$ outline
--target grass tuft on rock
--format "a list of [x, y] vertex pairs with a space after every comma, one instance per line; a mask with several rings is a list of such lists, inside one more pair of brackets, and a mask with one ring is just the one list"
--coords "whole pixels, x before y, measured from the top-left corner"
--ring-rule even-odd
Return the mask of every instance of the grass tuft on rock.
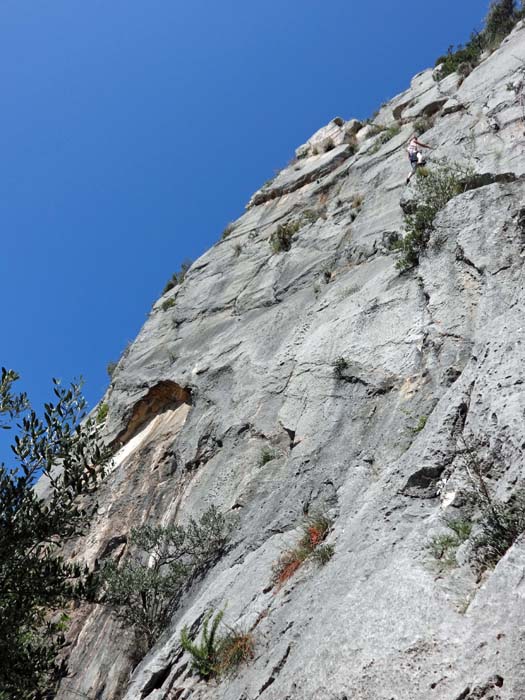
[[326, 516], [321, 513], [308, 517], [303, 525], [303, 533], [295, 547], [285, 551], [274, 565], [272, 580], [275, 587], [279, 588], [294, 575], [304, 562], [310, 559], [323, 566], [330, 560], [334, 553], [334, 545], [322, 545], [332, 526], [332, 521]]
[[190, 639], [187, 627], [183, 628], [180, 638], [181, 647], [190, 654], [192, 659], [191, 670], [204, 681], [231, 675], [237, 670], [239, 666], [252, 660], [254, 656], [254, 642], [252, 633], [238, 629], [227, 627], [227, 631], [223, 636], [218, 636], [218, 629], [223, 619], [224, 611], [220, 611], [212, 618], [213, 614], [211, 610], [205, 617], [202, 625], [200, 641]]

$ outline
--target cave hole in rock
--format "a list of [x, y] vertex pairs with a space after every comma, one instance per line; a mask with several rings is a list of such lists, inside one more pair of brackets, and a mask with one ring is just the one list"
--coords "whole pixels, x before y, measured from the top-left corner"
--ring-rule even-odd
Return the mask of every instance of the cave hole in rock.
[[298, 444], [295, 442], [295, 438], [296, 434], [295, 430], [290, 429], [284, 426], [283, 427], [288, 436], [290, 441], [289, 448], [291, 450]]
[[168, 410], [173, 410], [184, 404], [191, 405], [192, 401], [191, 390], [181, 386], [175, 382], [170, 380], [162, 380], [149, 389], [145, 396], [140, 399], [133, 407], [125, 428], [120, 432], [115, 441], [116, 445], [124, 445], [147, 423], [160, 414]]
[[155, 690], [160, 689], [168, 677], [170, 673], [172, 668], [172, 664], [168, 664], [167, 666], [159, 670], [152, 675], [150, 679], [144, 687], [141, 694], [141, 698], [145, 698], [149, 695]]

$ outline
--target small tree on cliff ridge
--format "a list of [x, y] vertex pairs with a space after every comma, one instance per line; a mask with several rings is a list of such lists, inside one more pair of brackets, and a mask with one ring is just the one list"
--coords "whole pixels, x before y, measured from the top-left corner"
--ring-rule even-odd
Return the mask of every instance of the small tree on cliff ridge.
[[[39, 417], [31, 407], [26, 395], [13, 391], [13, 385], [19, 377], [15, 371], [2, 369], [0, 380], [0, 429], [13, 436], [11, 447], [18, 467], [10, 469], [0, 463], [0, 647], [0, 700], [36, 700], [53, 697], [58, 682], [66, 670], [64, 662], [57, 659], [64, 642], [64, 630], [68, 619], [62, 610], [74, 599], [85, 595], [89, 581], [86, 570], [81, 566], [66, 562], [60, 553], [60, 548], [66, 541], [82, 532], [92, 509], [81, 498], [94, 489], [102, 475], [105, 456], [98, 444], [96, 429], [91, 422], [83, 422], [86, 405], [78, 382], [65, 389], [54, 379], [55, 403], [45, 404], [43, 417]], [[44, 500], [34, 488], [41, 474], [47, 478], [47, 493]]]
[[106, 588], [100, 602], [108, 606], [124, 625], [133, 629], [136, 635], [137, 651], [150, 649], [162, 632], [167, 627], [185, 588], [192, 578], [218, 557], [225, 547], [229, 532], [225, 517], [216, 507], [211, 506], [198, 521], [192, 518], [187, 525], [152, 526], [146, 525], [131, 530], [130, 541], [132, 553], [121, 566], [111, 560], [102, 567], [101, 578]]
[[512, 30], [521, 13], [517, 11], [515, 0], [495, 0], [491, 3], [485, 23], [484, 35], [488, 46], [498, 45]]

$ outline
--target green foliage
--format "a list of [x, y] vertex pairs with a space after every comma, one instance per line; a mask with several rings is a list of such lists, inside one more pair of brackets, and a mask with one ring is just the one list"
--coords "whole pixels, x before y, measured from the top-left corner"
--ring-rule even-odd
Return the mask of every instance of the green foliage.
[[175, 303], [175, 298], [171, 297], [162, 302], [161, 307], [163, 311], [166, 311], [174, 307], [176, 302]]
[[133, 551], [131, 556], [120, 567], [114, 562], [107, 562], [102, 569], [101, 580], [105, 587], [105, 593], [102, 600], [126, 626], [132, 627], [145, 642], [147, 648], [151, 647], [169, 622], [184, 589], [193, 576], [210, 564], [223, 550], [228, 538], [228, 531], [224, 516], [212, 505], [198, 521], [191, 519], [186, 527], [175, 525], [164, 527], [145, 526], [131, 530], [130, 541]]
[[411, 429], [412, 433], [417, 434], [422, 431], [425, 427], [428, 419], [428, 416], [422, 415], [418, 420], [417, 424], [413, 427]]
[[259, 466], [263, 466], [276, 458], [276, 454], [271, 450], [266, 447], [261, 450], [261, 453], [259, 461]]
[[384, 130], [381, 134], [378, 140], [383, 144], [387, 143], [390, 140], [396, 136], [400, 132], [401, 128], [400, 124], [395, 123]]
[[319, 208], [320, 209], [307, 209], [302, 213], [300, 221], [301, 225], [311, 224], [315, 223], [318, 219], [322, 217], [324, 213], [324, 210]]
[[190, 640], [188, 632], [186, 627], [183, 628], [180, 639], [181, 645], [184, 650], [191, 654], [192, 660], [192, 669], [202, 680], [208, 680], [218, 674], [219, 660], [219, 644], [216, 638], [218, 627], [224, 615], [224, 611], [219, 611], [212, 620], [211, 627], [209, 625], [212, 614], [211, 612], [206, 615], [203, 623], [200, 643]]
[[97, 410], [96, 422], [99, 424], [103, 423], [108, 415], [109, 407], [107, 403], [102, 403], [99, 407], [98, 412]]
[[404, 216], [406, 233], [405, 237], [394, 244], [394, 249], [398, 250], [401, 254], [396, 266], [403, 271], [418, 265], [420, 254], [425, 250], [434, 226], [434, 221], [437, 214], [451, 199], [464, 191], [467, 183], [473, 172], [470, 168], [443, 159], [430, 168], [416, 171], [415, 197], [416, 201], [415, 210]]
[[307, 559], [311, 559], [322, 566], [331, 559], [335, 551], [333, 545], [322, 545], [332, 526], [332, 520], [323, 514], [313, 514], [306, 519], [302, 528], [302, 535], [296, 546], [284, 552], [273, 566], [273, 584], [279, 587], [295, 573]]
[[340, 380], [344, 380], [345, 376], [344, 372], [349, 367], [347, 360], [343, 357], [339, 357], [334, 361], [333, 366], [333, 371], [336, 379]]
[[[96, 425], [85, 421], [86, 405], [78, 382], [65, 389], [54, 379], [55, 403], [46, 403], [42, 418], [31, 407], [25, 394], [17, 394], [12, 388], [19, 375], [3, 368], [0, 383], [0, 424], [4, 436], [12, 435], [12, 451], [17, 464], [13, 469], [0, 465], [0, 666], [0, 687], [9, 700], [32, 700], [53, 694], [57, 684], [66, 671], [65, 663], [56, 660], [63, 645], [67, 618], [62, 611], [71, 601], [88, 595], [91, 579], [85, 568], [65, 562], [60, 553], [62, 544], [82, 533], [97, 504], [86, 505], [81, 496], [94, 490], [103, 474], [107, 454], [99, 445]], [[40, 475], [47, 477], [47, 493], [45, 503], [33, 487]]]
[[514, 0], [494, 0], [491, 4], [487, 17], [485, 21], [484, 37], [486, 44], [489, 48], [496, 48], [501, 42], [512, 30], [518, 18]]
[[227, 633], [222, 636], [218, 636], [218, 629], [224, 615], [224, 611], [219, 611], [212, 620], [212, 610], [205, 617], [202, 625], [201, 638], [200, 642], [192, 641], [189, 636], [188, 630], [185, 626], [181, 633], [180, 641], [182, 648], [192, 656], [192, 669], [202, 680], [209, 680], [215, 677], [231, 675], [240, 665], [249, 661], [253, 658], [253, 637], [251, 633], [237, 629], [227, 628]]
[[290, 221], [279, 225], [278, 225], [276, 230], [271, 234], [269, 241], [273, 252], [275, 254], [285, 251], [289, 251], [291, 248], [293, 236], [297, 233], [301, 226], [298, 221]]
[[174, 273], [168, 281], [165, 286], [162, 292], [163, 295], [176, 286], [182, 284], [188, 271], [192, 265], [192, 261], [188, 260], [184, 260], [181, 264], [179, 271]]
[[445, 522], [449, 532], [438, 535], [432, 538], [429, 543], [428, 548], [433, 558], [438, 561], [441, 567], [446, 568], [451, 568], [457, 566], [456, 553], [458, 547], [470, 537], [472, 526], [472, 522], [462, 519], [452, 519]]
[[330, 560], [335, 552], [335, 546], [330, 544], [324, 544], [316, 547], [313, 551], [311, 556], [314, 561], [323, 567]]
[[505, 503], [494, 500], [484, 506], [482, 519], [480, 523], [480, 534], [474, 537], [472, 544], [472, 561], [476, 569], [481, 572], [489, 568], [493, 568], [518, 538], [525, 530], [525, 489], [520, 489], [509, 502]]
[[369, 152], [372, 154], [377, 153], [384, 144], [385, 144], [400, 132], [401, 126], [397, 123], [387, 128], [376, 127], [377, 131], [380, 135], [373, 146], [371, 148]]
[[525, 488], [519, 488], [507, 502], [498, 501], [492, 495], [485, 475], [493, 469], [495, 457], [492, 453], [485, 454], [481, 440], [467, 439], [462, 436], [460, 440], [462, 447], [458, 453], [474, 490], [470, 495], [470, 500], [481, 512], [481, 518], [478, 524], [477, 532], [471, 541], [470, 552], [470, 562], [479, 573], [495, 566], [500, 559], [525, 531]]
[[450, 46], [447, 53], [436, 60], [436, 66], [441, 65], [439, 72], [434, 77], [439, 80], [456, 71], [464, 77], [479, 64], [482, 55], [485, 50], [493, 50], [498, 47], [501, 42], [512, 30], [516, 23], [524, 14], [524, 5], [520, 10], [516, 10], [516, 4], [514, 0], [494, 0], [491, 4], [488, 14], [485, 20], [485, 26], [481, 33], [472, 33], [469, 41], [464, 45], [459, 45], [455, 48]]
[[472, 33], [469, 41], [464, 45], [458, 45], [455, 49], [451, 45], [446, 54], [439, 57], [436, 61], [436, 66], [441, 65], [439, 71], [434, 74], [437, 80], [441, 80], [452, 73], [456, 72], [459, 66], [463, 64], [469, 65], [473, 68], [478, 65], [480, 59], [484, 49], [485, 44], [484, 39], [482, 34]]
[[111, 380], [118, 364], [118, 362], [111, 361], [107, 363], [106, 368], [106, 372]]
[[414, 122], [413, 127], [414, 131], [420, 136], [431, 129], [433, 127], [434, 121], [432, 118], [423, 116], [419, 118]]
[[235, 228], [234, 222], [230, 222], [225, 228], [222, 233], [221, 238], [221, 239], [225, 239], [229, 236], [231, 235]]
[[229, 629], [225, 636], [221, 637], [218, 647], [218, 676], [225, 676], [231, 675], [237, 670], [240, 665], [247, 663], [254, 658], [254, 643], [252, 634], [238, 629]]
[[26, 393], [21, 393], [17, 394], [12, 392], [12, 385], [19, 379], [19, 375], [14, 371], [2, 367], [0, 383], [0, 428], [9, 428], [9, 422], [4, 422], [3, 415], [8, 419], [12, 419], [19, 415], [29, 408], [29, 403]]

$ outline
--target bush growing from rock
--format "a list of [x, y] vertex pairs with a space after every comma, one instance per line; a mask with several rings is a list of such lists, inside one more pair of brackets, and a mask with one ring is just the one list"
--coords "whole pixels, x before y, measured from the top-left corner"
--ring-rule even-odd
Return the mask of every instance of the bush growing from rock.
[[491, 4], [487, 17], [485, 21], [484, 36], [486, 44], [489, 48], [496, 48], [507, 35], [511, 32], [519, 17], [514, 0], [494, 0]]
[[222, 233], [221, 235], [221, 239], [226, 239], [234, 230], [235, 226], [233, 222], [230, 222], [225, 228]]
[[445, 567], [456, 566], [456, 551], [460, 544], [469, 540], [468, 558], [472, 567], [480, 575], [489, 568], [493, 568], [510, 548], [525, 531], [525, 487], [519, 488], [506, 503], [493, 497], [489, 488], [486, 476], [494, 467], [495, 454], [484, 450], [481, 440], [467, 439], [462, 436], [460, 440], [461, 447], [458, 454], [474, 491], [466, 493], [470, 508], [478, 511], [478, 518], [476, 522], [461, 519], [451, 520], [446, 523], [449, 532], [434, 537], [429, 544], [431, 555]]
[[273, 451], [266, 447], [261, 450], [261, 453], [259, 461], [259, 466], [263, 466], [276, 458], [276, 454]]
[[415, 132], [420, 136], [431, 129], [435, 121], [430, 117], [423, 116], [419, 118], [414, 122], [413, 127]]
[[498, 47], [501, 42], [512, 30], [519, 19], [525, 15], [525, 9], [522, 2], [521, 10], [516, 9], [515, 0], [494, 0], [491, 4], [484, 25], [484, 29], [479, 33], [473, 32], [469, 41], [464, 45], [458, 45], [456, 49], [451, 45], [447, 53], [437, 59], [435, 65], [442, 67], [433, 75], [437, 81], [456, 71], [464, 77], [478, 65], [484, 50], [493, 50]]
[[191, 640], [186, 626], [181, 632], [180, 641], [182, 648], [192, 656], [192, 663], [191, 667], [194, 673], [204, 680], [209, 680], [213, 678], [232, 674], [242, 663], [246, 663], [252, 659], [254, 654], [253, 650], [254, 646], [252, 633], [230, 628], [224, 636], [218, 636], [218, 629], [224, 615], [224, 611], [219, 611], [212, 620], [212, 614], [211, 610], [205, 617], [203, 622], [200, 642]]
[[447, 568], [457, 566], [456, 554], [457, 548], [471, 536], [472, 524], [470, 521], [462, 519], [452, 519], [445, 522], [449, 532], [435, 536], [430, 541], [428, 547], [433, 558], [439, 562], [440, 566]]
[[480, 525], [480, 533], [473, 538], [471, 560], [478, 571], [482, 572], [488, 568], [493, 568], [525, 530], [525, 489], [521, 489], [506, 503], [495, 500], [483, 504], [483, 515]]
[[400, 132], [401, 128], [400, 124], [395, 123], [384, 130], [381, 134], [378, 140], [383, 144], [387, 143], [390, 140], [396, 136]]
[[190, 654], [192, 658], [192, 663], [191, 668], [201, 679], [208, 680], [217, 675], [218, 663], [218, 643], [216, 639], [218, 627], [225, 612], [219, 611], [215, 616], [209, 626], [212, 613], [208, 613], [204, 619], [202, 629], [200, 643], [190, 640], [186, 626], [181, 631], [180, 641], [182, 648]]
[[102, 403], [99, 407], [98, 411], [97, 412], [96, 420], [98, 424], [103, 423], [108, 415], [109, 407], [107, 403]]
[[166, 311], [175, 306], [175, 300], [172, 296], [171, 298], [167, 299], [162, 302], [161, 307], [163, 311]]
[[483, 36], [478, 33], [472, 33], [469, 41], [464, 46], [459, 44], [455, 50], [453, 46], [449, 47], [447, 54], [440, 56], [436, 61], [435, 65], [440, 67], [438, 71], [434, 73], [435, 80], [440, 80], [457, 71], [458, 67], [462, 64], [468, 64], [474, 67], [478, 65], [480, 59], [484, 48]]
[[271, 235], [269, 241], [274, 254], [291, 250], [292, 241], [293, 237], [300, 228], [299, 222], [294, 222], [290, 221], [282, 224], [279, 224], [277, 228]]
[[174, 273], [168, 281], [163, 289], [162, 294], [164, 294], [176, 286], [182, 284], [188, 271], [192, 264], [192, 261], [188, 260], [184, 260], [181, 264], [179, 271]]
[[463, 461], [463, 465], [474, 488], [472, 499], [475, 506], [479, 507], [482, 515], [479, 525], [479, 531], [474, 537], [471, 544], [471, 561], [475, 569], [480, 573], [495, 566], [501, 558], [525, 530], [525, 488], [519, 488], [506, 503], [492, 497], [485, 474], [492, 468], [496, 458], [493, 453], [483, 454], [481, 440], [467, 439], [462, 436], [460, 455]]
[[376, 133], [379, 133], [380, 135], [376, 142], [371, 148], [369, 152], [372, 154], [376, 153], [380, 150], [381, 146], [385, 144], [400, 132], [401, 126], [397, 123], [387, 128], [381, 127], [377, 127]]
[[105, 589], [102, 600], [125, 625], [134, 629], [138, 640], [144, 640], [147, 650], [151, 647], [169, 622], [178, 604], [180, 596], [191, 579], [219, 556], [227, 542], [228, 530], [224, 516], [212, 505], [198, 521], [191, 519], [186, 527], [177, 525], [165, 527], [145, 526], [131, 530], [130, 543], [133, 548], [132, 555], [120, 566], [114, 562], [107, 562], [102, 569], [100, 579]]
[[118, 364], [118, 362], [111, 361], [107, 363], [106, 367], [106, 371], [110, 379], [112, 379], [116, 368]]
[[316, 222], [320, 218], [324, 215], [325, 211], [325, 207], [321, 208], [313, 209], [308, 209], [303, 212], [300, 220], [301, 224], [312, 224]]
[[471, 168], [455, 163], [451, 163], [444, 159], [439, 161], [431, 168], [419, 169], [416, 174], [415, 194], [416, 202], [415, 209], [404, 217], [406, 233], [405, 237], [394, 244], [394, 249], [401, 253], [400, 257], [396, 264], [397, 268], [403, 271], [410, 269], [418, 264], [421, 253], [425, 250], [434, 226], [434, 221], [437, 214], [454, 197], [465, 191], [469, 179], [473, 173]]

